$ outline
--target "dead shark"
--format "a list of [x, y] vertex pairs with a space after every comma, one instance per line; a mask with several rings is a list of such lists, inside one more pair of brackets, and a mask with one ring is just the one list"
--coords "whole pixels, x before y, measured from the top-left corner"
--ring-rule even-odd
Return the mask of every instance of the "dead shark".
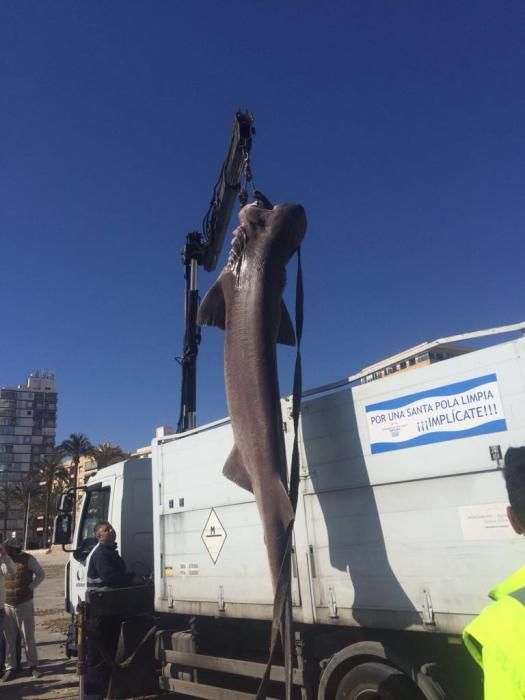
[[282, 424], [276, 353], [276, 343], [295, 345], [295, 336], [290, 317], [282, 299], [286, 278], [286, 265], [303, 240], [306, 229], [306, 218], [303, 206], [296, 204], [273, 205], [262, 195], [256, 205], [246, 205], [239, 213], [239, 226], [234, 232], [228, 262], [202, 301], [198, 314], [198, 323], [225, 329], [225, 382], [228, 406], [234, 437], [234, 445], [222, 472], [229, 479], [254, 494], [263, 526], [273, 586], [275, 592], [286, 545], [286, 530], [295, 516], [286, 490], [287, 466]]

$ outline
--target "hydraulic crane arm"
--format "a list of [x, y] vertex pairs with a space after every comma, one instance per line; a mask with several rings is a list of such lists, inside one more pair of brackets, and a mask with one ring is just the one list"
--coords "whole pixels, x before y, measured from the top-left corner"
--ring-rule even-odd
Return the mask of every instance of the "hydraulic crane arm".
[[183, 355], [177, 358], [182, 367], [182, 376], [180, 410], [177, 432], [182, 432], [196, 428], [196, 367], [198, 348], [201, 338], [200, 330], [196, 320], [199, 302], [198, 281], [198, 266], [202, 265], [206, 271], [213, 271], [218, 262], [236, 198], [240, 194], [243, 173], [247, 180], [251, 180], [249, 157], [254, 131], [252, 114], [237, 112], [234, 120], [232, 137], [226, 158], [222, 166], [209, 207], [203, 222], [203, 233], [193, 232], [186, 235], [186, 243], [182, 252], [186, 283], [185, 300], [185, 329]]
[[214, 270], [220, 255], [236, 198], [241, 188], [241, 178], [244, 170], [249, 169], [248, 159], [254, 133], [253, 118], [250, 113], [237, 112], [234, 120], [232, 138], [228, 152], [215, 187], [209, 209], [203, 221], [203, 251], [202, 264], [205, 270], [209, 272]]

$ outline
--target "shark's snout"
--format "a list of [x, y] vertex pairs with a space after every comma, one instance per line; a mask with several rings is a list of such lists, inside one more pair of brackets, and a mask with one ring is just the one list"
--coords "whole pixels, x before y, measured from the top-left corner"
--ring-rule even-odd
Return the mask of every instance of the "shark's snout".
[[306, 216], [304, 208], [299, 204], [280, 204], [270, 209], [254, 205], [244, 207], [239, 213], [239, 219], [241, 226], [245, 231], [248, 240], [261, 239], [278, 241], [283, 244], [288, 255], [292, 255], [302, 242], [306, 231]]

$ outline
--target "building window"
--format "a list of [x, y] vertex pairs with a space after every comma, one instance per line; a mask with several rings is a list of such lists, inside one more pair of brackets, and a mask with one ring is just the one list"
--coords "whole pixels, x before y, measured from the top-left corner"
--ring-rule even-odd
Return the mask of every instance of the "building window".
[[109, 487], [98, 490], [88, 490], [86, 494], [82, 515], [81, 514], [79, 548], [93, 547], [97, 543], [94, 531], [94, 527], [98, 521], [107, 519], [109, 507], [110, 491]]
[[5, 390], [0, 390], [0, 394], [1, 398], [6, 399], [16, 399], [17, 397], [17, 391], [7, 390], [3, 389]]

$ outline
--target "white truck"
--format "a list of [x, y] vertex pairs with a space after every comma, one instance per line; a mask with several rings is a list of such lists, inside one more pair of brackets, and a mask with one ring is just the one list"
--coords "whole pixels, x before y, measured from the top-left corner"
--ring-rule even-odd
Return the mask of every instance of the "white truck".
[[[334, 385], [304, 392], [300, 424], [300, 490], [294, 533], [292, 598], [296, 638], [294, 684], [298, 697], [321, 700], [383, 698], [387, 700], [481, 698], [479, 675], [461, 646], [461, 630], [487, 604], [487, 590], [525, 563], [525, 541], [515, 535], [505, 519], [507, 499], [501, 467], [506, 448], [525, 444], [525, 338], [521, 337], [459, 355], [446, 339], [419, 346]], [[108, 518], [117, 529], [122, 557], [136, 573], [144, 574], [153, 561], [154, 609], [165, 631], [159, 632], [158, 660], [162, 666], [160, 684], [164, 690], [201, 698], [253, 698], [266, 661], [273, 597], [261, 525], [253, 497], [224, 477], [221, 469], [232, 447], [232, 431], [227, 418], [179, 435], [160, 430], [152, 443], [152, 460], [130, 460], [101, 470], [88, 481], [67, 573], [67, 608], [72, 612], [83, 597], [94, 521]], [[289, 398], [281, 400], [288, 451], [293, 439]], [[277, 663], [269, 696], [282, 697], [283, 668]], [[525, 323], [496, 330], [525, 330]]]

